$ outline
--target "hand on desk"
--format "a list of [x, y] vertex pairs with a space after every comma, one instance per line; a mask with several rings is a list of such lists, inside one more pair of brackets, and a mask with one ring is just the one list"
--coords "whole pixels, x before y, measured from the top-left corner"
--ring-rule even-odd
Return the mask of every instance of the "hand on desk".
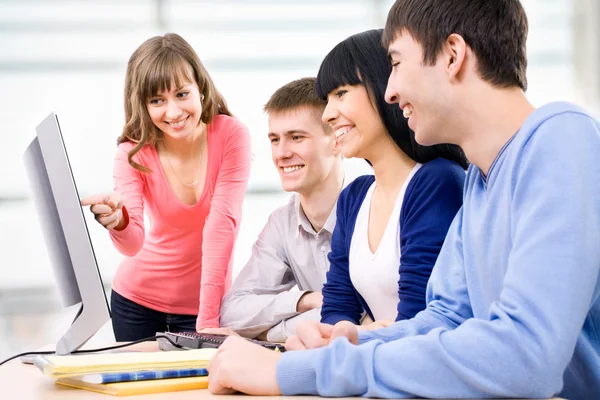
[[314, 321], [301, 321], [296, 328], [296, 335], [289, 338], [285, 344], [287, 350], [303, 350], [323, 347], [327, 345], [336, 338], [345, 337], [353, 344], [358, 344], [358, 330], [355, 325], [348, 321], [341, 321], [334, 325], [325, 324]]
[[276, 369], [277, 363], [282, 353], [270, 350], [250, 342], [240, 337], [232, 336], [225, 340], [211, 360], [207, 368], [209, 372], [208, 378], [209, 382], [208, 390], [213, 394], [231, 394], [237, 391], [253, 395], [281, 395], [276, 376]]

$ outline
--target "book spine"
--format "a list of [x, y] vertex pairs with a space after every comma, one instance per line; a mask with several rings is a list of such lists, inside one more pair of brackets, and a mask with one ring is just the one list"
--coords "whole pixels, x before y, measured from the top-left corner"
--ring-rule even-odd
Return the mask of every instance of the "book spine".
[[101, 374], [101, 380], [99, 383], [105, 384], [110, 383], [147, 380], [165, 379], [176, 378], [202, 376], [208, 376], [208, 370], [201, 368], [199, 369], [166, 370], [149, 371], [129, 372], [106, 374]]

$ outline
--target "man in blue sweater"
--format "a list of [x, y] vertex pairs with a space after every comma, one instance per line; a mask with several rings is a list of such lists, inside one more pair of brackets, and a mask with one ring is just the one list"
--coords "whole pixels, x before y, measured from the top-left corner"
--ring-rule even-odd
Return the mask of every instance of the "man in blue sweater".
[[397, 0], [387, 18], [384, 39], [393, 67], [386, 95], [387, 102], [399, 103], [420, 144], [453, 143], [461, 146], [472, 164], [465, 183], [464, 204], [450, 228], [427, 288], [427, 308], [412, 318], [375, 331], [358, 333], [350, 324], [325, 325], [316, 323], [297, 328], [298, 336], [287, 341], [291, 349], [314, 349], [277, 354], [232, 337], [222, 346], [210, 367], [209, 389], [215, 394], [237, 390], [252, 394], [316, 394], [327, 396], [409, 397], [550, 397], [556, 394], [569, 399], [592, 399], [600, 397], [600, 162], [600, 123], [578, 108], [566, 103], [551, 103], [536, 110], [525, 98], [527, 19], [519, 0]]

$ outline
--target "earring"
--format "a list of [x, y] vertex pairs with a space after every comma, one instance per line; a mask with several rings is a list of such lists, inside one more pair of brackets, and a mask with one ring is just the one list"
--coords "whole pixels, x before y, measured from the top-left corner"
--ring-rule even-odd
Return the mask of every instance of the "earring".
[[203, 93], [201, 96], [201, 101], [205, 101], [204, 100], [205, 97]]

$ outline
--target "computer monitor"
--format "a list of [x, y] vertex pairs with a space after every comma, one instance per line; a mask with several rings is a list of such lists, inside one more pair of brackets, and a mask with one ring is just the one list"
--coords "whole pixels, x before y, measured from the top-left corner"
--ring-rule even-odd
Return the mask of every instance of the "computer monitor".
[[62, 136], [57, 116], [52, 113], [37, 126], [37, 134], [26, 150], [23, 157], [35, 204], [57, 286], [65, 308], [80, 303], [79, 310], [71, 326], [56, 344], [56, 354], [63, 355], [69, 354], [78, 349], [98, 331], [110, 318], [110, 312], [82, 208]]

